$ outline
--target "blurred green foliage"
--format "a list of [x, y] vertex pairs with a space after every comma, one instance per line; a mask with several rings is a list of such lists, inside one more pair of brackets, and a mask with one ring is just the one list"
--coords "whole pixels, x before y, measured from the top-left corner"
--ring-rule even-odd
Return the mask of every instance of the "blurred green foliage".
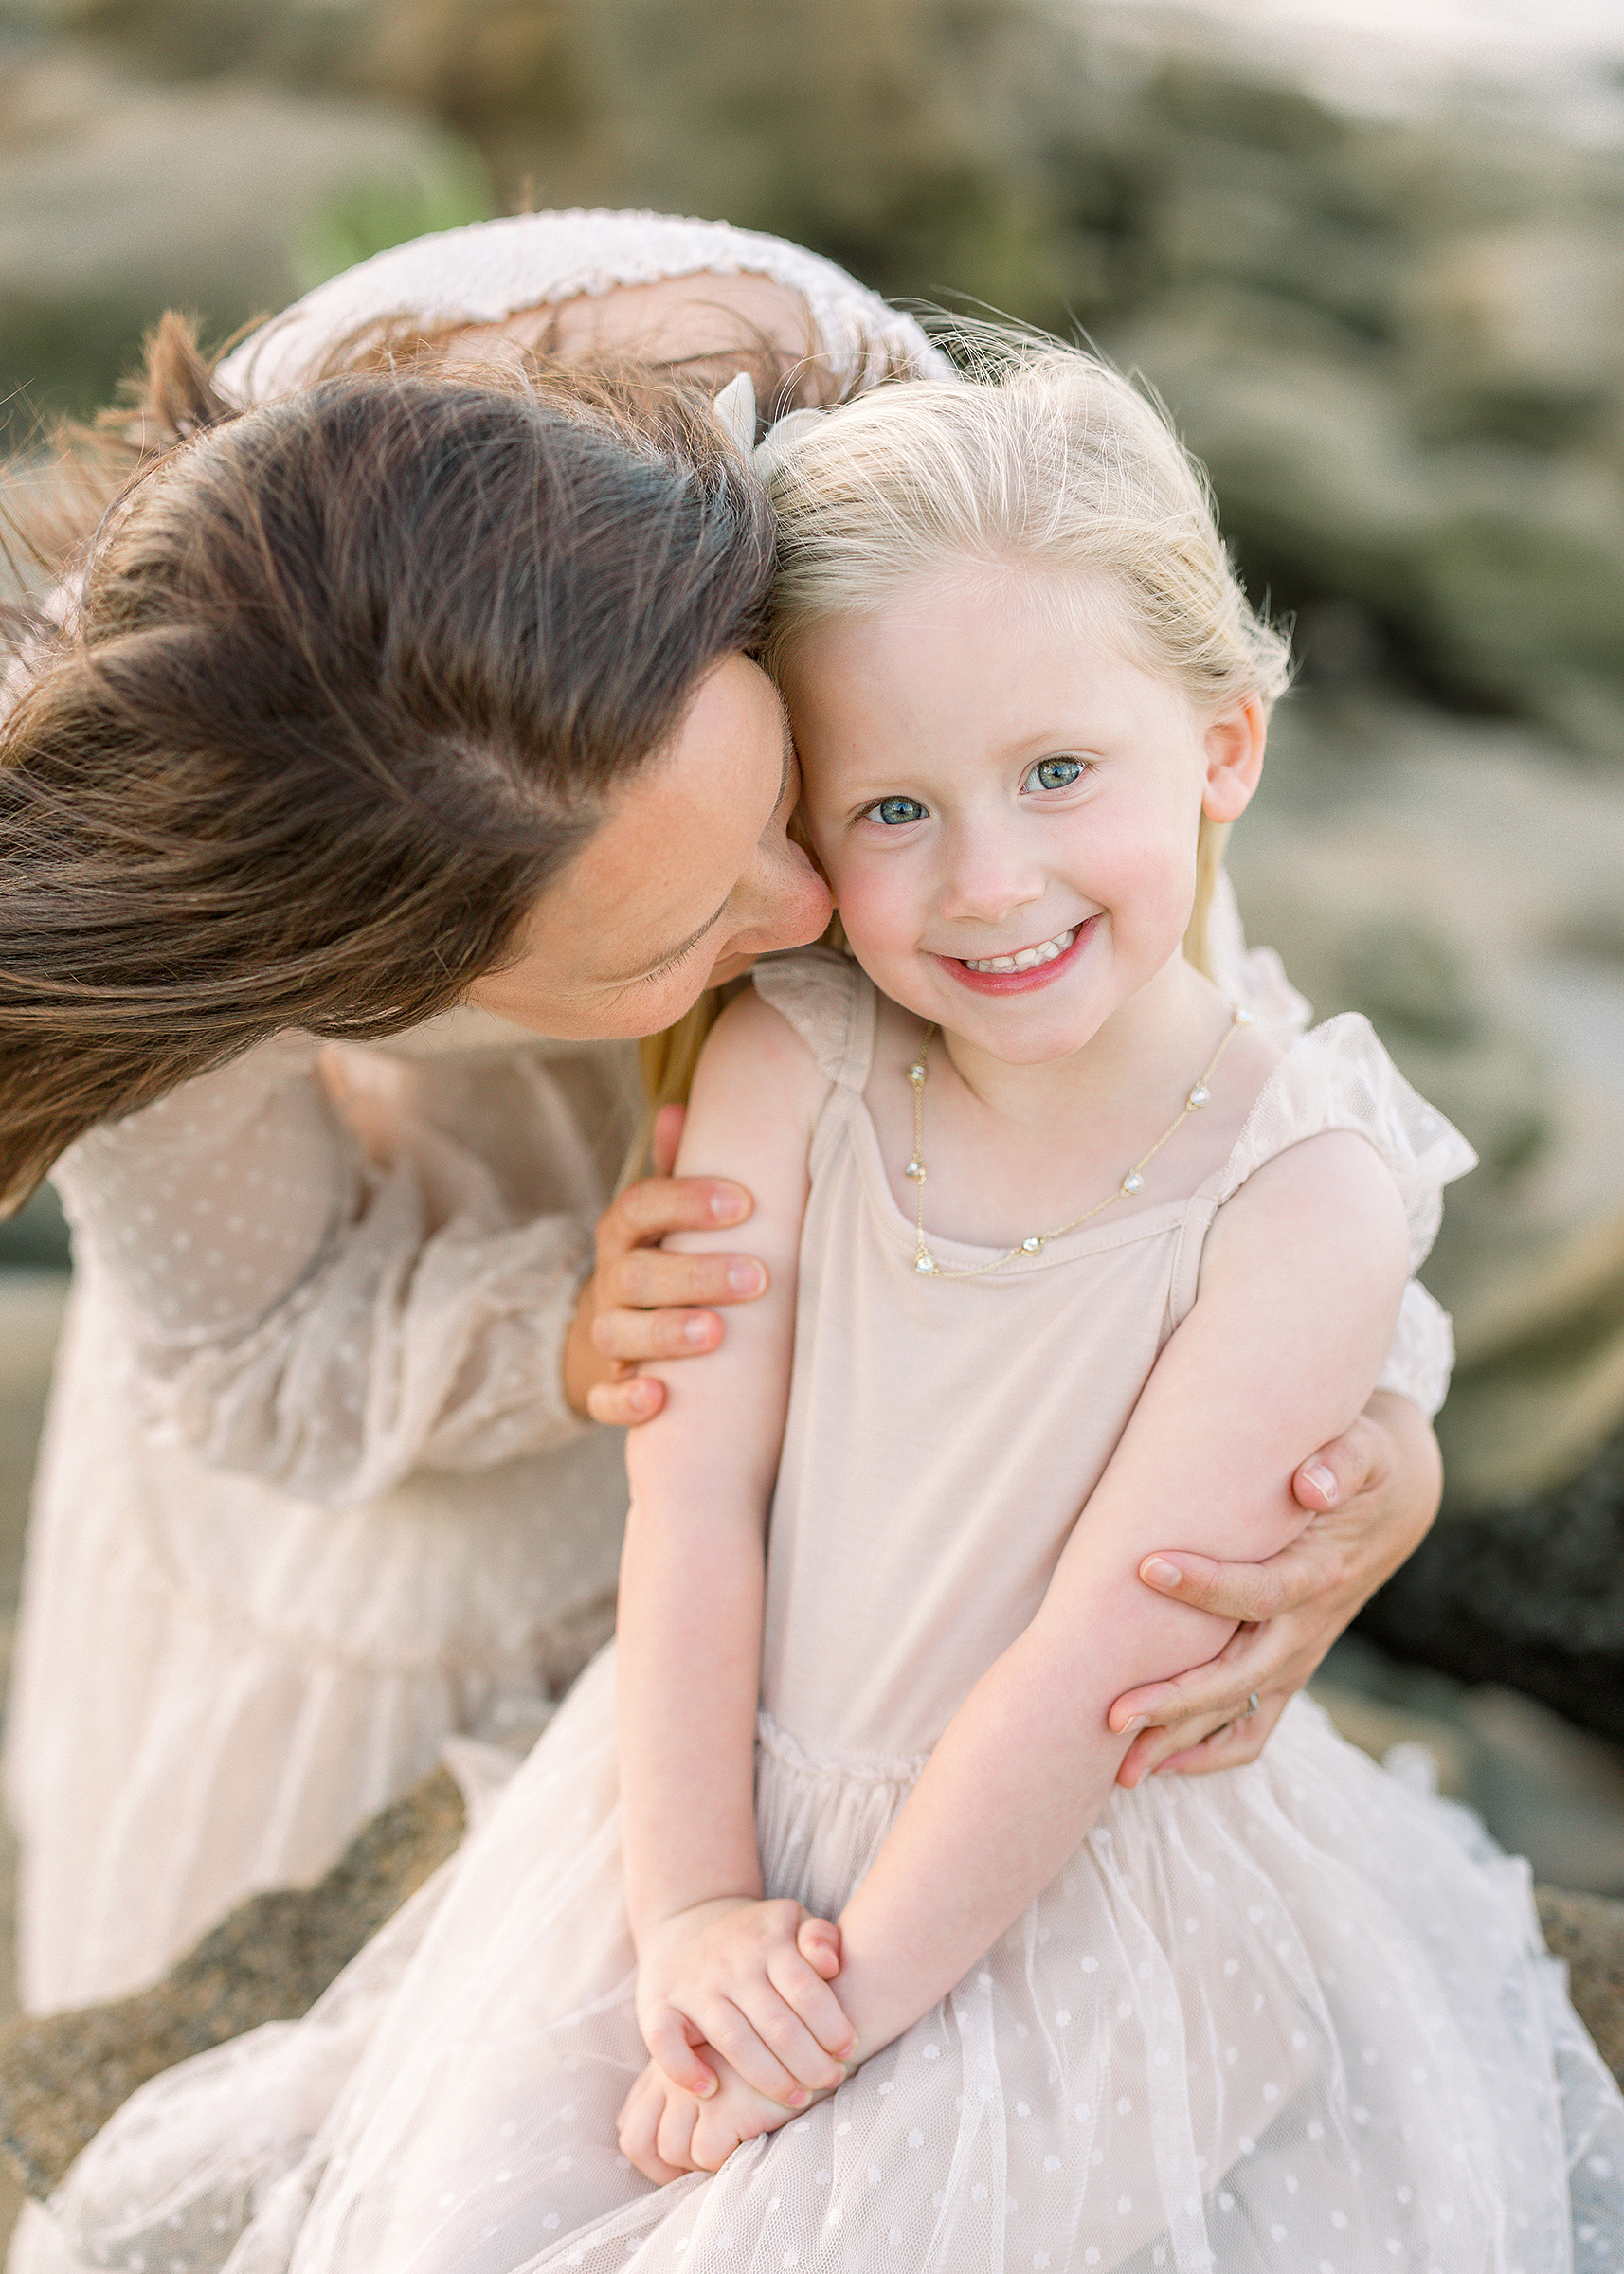
[[448, 141], [442, 171], [425, 176], [363, 176], [340, 187], [319, 204], [289, 246], [290, 268], [300, 291], [307, 290], [383, 250], [424, 235], [491, 217], [496, 208], [490, 174], [476, 152]]
[[[126, 197], [150, 217], [138, 257], [126, 236], [97, 266], [95, 212], [70, 261], [6, 253], [6, 183], [36, 179], [45, 145], [14, 95], [0, 104], [0, 383], [104, 392], [114, 349], [177, 298], [223, 328], [390, 242], [491, 209], [585, 202], [722, 215], [822, 249], [890, 296], [983, 305], [1053, 329], [1080, 327], [1155, 381], [1208, 464], [1250, 581], [1304, 616], [1311, 672], [1348, 653], [1457, 707], [1531, 715], [1597, 755], [1624, 755], [1624, 153], [1571, 144], [1531, 114], [1511, 133], [1460, 109], [1407, 119], [1356, 117], [1199, 45], [1130, 50], [1079, 0], [0, 0], [21, 86], [73, 59], [93, 75], [111, 135], [120, 102], [174, 105], [165, 149], [220, 149], [216, 210], [193, 190], [131, 178]], [[280, 168], [265, 158], [297, 132], [307, 155]], [[363, 128], [382, 139], [365, 163], [349, 149]], [[77, 111], [86, 169], [95, 131]]]

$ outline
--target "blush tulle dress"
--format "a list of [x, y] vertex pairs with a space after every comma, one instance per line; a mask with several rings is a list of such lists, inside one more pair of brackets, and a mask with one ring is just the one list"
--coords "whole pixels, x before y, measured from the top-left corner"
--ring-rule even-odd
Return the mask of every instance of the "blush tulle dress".
[[[998, 2274], [1098, 2268], [1120, 2274], [1559, 2274], [1616, 2265], [1624, 2221], [1624, 2107], [1541, 1946], [1525, 1864], [1497, 1853], [1468, 1816], [1372, 1765], [1299, 1699], [1254, 1766], [1114, 1794], [1083, 1846], [950, 1994], [824, 2103], [704, 2175], [655, 2189], [617, 2152], [615, 2113], [641, 2066], [621, 1873], [612, 1649], [591, 1666], [527, 1760], [486, 1802], [462, 1850], [298, 2024], [269, 2027], [149, 2084], [83, 2155], [53, 2204], [61, 2261], [161, 2274], [540, 2274], [544, 2267], [685, 2274]], [[770, 1529], [756, 1812], [767, 1886], [833, 1915], [869, 1868], [929, 1749], [979, 1674], [1027, 1622], [1161, 1347], [1193, 1303], [1202, 1242], [1218, 1210], [1261, 1163], [1316, 1130], [1359, 1130], [1404, 1193], [1417, 1260], [1436, 1229], [1439, 1187], [1471, 1158], [1455, 1132], [1402, 1082], [1362, 1019], [1339, 1017], [1295, 1042], [1263, 1089], [1225, 1168], [1199, 1189], [1055, 1239], [1037, 1259], [967, 1280], [921, 1279], [864, 1102], [876, 998], [854, 964], [819, 950], [764, 968], [755, 984], [809, 1043], [830, 1085], [813, 1142], [788, 1421]], [[944, 1262], [983, 1263], [987, 1252], [931, 1236]]]

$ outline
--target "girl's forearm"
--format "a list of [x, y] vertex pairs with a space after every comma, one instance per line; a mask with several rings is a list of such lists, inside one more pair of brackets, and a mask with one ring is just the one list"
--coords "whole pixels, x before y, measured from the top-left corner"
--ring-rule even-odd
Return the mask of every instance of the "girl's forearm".
[[1160, 1356], [1114, 1454], [1066, 1543], [1037, 1617], [975, 1687], [949, 1724], [870, 1872], [840, 1918], [844, 1959], [837, 1992], [868, 2053], [929, 2011], [1065, 1865], [1109, 1797], [1130, 1736], [1111, 1734], [1106, 1717], [1116, 1696], [1173, 1666], [1199, 1664], [1223, 1646], [1235, 1625], [1158, 1597], [1136, 1578], [1170, 1507], [1186, 1510], [1192, 1546], [1269, 1555], [1297, 1534], [1304, 1520], [1286, 1485], [1305, 1452], [1345, 1427], [1363, 1403], [1389, 1340], [1408, 1258], [1403, 1215], [1389, 1176], [1361, 1140], [1336, 1131], [1295, 1146], [1251, 1180], [1209, 1237], [1198, 1303]]
[[944, 1996], [1051, 1880], [1083, 1840], [1110, 1793], [1129, 1737], [1111, 1734], [1104, 1719], [1111, 1698], [1098, 1678], [1079, 1682], [1038, 1630], [1029, 1630], [983, 1676], [942, 1738], [874, 1866], [839, 1916], [843, 1962], [835, 1987], [867, 2056], [910, 2026]]
[[761, 1889], [753, 1805], [753, 1766], [763, 1601], [763, 1558], [760, 1513], [702, 1505], [692, 1513], [634, 1501], [627, 1521], [619, 1608], [618, 1696], [625, 1881], [633, 1939], [674, 1914], [723, 1894], [758, 1895]]

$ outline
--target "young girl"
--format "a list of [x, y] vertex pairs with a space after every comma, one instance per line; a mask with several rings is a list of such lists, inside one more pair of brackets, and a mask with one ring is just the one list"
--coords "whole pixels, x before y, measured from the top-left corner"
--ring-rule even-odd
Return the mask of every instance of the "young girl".
[[1173, 1516], [1192, 1547], [1265, 1555], [1292, 1530], [1291, 1466], [1364, 1400], [1465, 1145], [1404, 1085], [1362, 1019], [1339, 1018], [1280, 1053], [1200, 968], [1220, 833], [1251, 798], [1285, 653], [1245, 607], [1196, 476], [1150, 407], [1091, 359], [1056, 350], [1017, 358], [990, 384], [884, 389], [767, 445], [785, 528], [773, 651], [802, 744], [806, 821], [851, 945], [769, 964], [714, 1029], [696, 1079], [684, 1159], [749, 1184], [773, 1290], [634, 1442], [619, 1659], [597, 1662], [452, 1870], [297, 2030], [264, 2031], [150, 2086], [80, 2162], [57, 2206], [88, 2258], [135, 2269], [218, 2264], [249, 2212], [231, 2269], [776, 2269], [953, 2274], [1062, 2268], [1536, 2274], [1608, 2264], [1624, 2202], [1624, 2108], [1541, 1950], [1525, 1868], [1340, 1742], [1311, 1705], [1292, 1706], [1262, 1760], [1222, 1778], [1113, 1785], [1132, 1729], [1108, 1726], [1109, 1702], [1156, 1668], [1223, 1639], [1136, 1576]]

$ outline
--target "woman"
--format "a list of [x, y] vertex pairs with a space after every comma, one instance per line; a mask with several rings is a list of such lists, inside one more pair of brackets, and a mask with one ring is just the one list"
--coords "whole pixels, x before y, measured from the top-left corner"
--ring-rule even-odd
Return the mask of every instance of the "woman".
[[[147, 426], [182, 443], [106, 522], [55, 639], [40, 633], [15, 667], [0, 769], [0, 1182], [14, 1199], [51, 1164], [75, 1227], [77, 1270], [29, 1544], [8, 1765], [22, 1837], [22, 1994], [36, 2009], [111, 1997], [151, 1977], [248, 1888], [317, 1874], [359, 1822], [428, 1764], [450, 1731], [522, 1734], [603, 1630], [625, 1499], [616, 1434], [656, 1407], [631, 1363], [715, 1345], [715, 1306], [762, 1291], [758, 1264], [653, 1253], [667, 1229], [744, 1218], [749, 1196], [657, 1177], [627, 1188], [591, 1233], [639, 1122], [628, 1038], [659, 1032], [753, 956], [818, 934], [828, 895], [785, 831], [796, 787], [783, 711], [748, 654], [771, 562], [770, 526], [754, 481], [693, 398], [628, 367], [574, 386], [561, 367], [631, 350], [712, 385], [749, 366], [790, 403], [934, 367], [924, 335], [826, 263], [769, 239], [649, 216], [539, 215], [423, 240], [326, 285], [209, 372], [171, 326], [154, 350]], [[1447, 1328], [1416, 1290], [1393, 1365], [1362, 1425], [1299, 1473], [1297, 1498], [1321, 1519], [1298, 1545], [1258, 1571], [1152, 1559], [1146, 1581], [1254, 1626], [1212, 1668], [1119, 1703], [1149, 1724], [1123, 1769], [1222, 1767], [1250, 1757], [1354, 1609], [1411, 1548], [1436, 1503], [1429, 1414], [1447, 1376]], [[1231, 984], [1289, 1023], [1294, 1001], [1234, 931], [1214, 944]], [[400, 381], [319, 375], [393, 358]], [[421, 361], [401, 328], [435, 334], [437, 360]]]

